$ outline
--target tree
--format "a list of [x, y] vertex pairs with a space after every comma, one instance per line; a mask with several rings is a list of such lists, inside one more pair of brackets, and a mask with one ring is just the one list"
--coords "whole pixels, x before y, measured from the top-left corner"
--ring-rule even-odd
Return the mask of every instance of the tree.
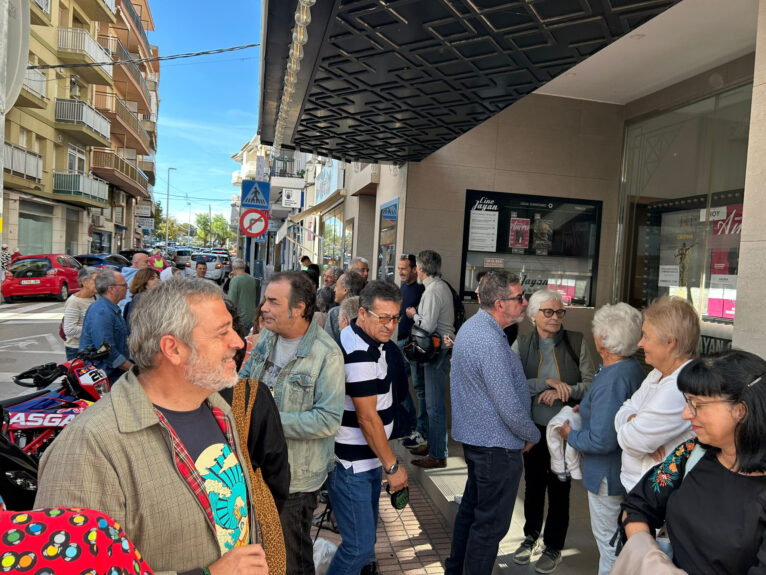
[[227, 240], [233, 237], [228, 221], [221, 214], [217, 214], [213, 217], [212, 226], [212, 231], [214, 236], [220, 245], [224, 245]]
[[210, 236], [211, 230], [211, 222], [208, 213], [201, 213], [196, 215], [197, 236], [202, 242], [206, 244]]
[[164, 230], [165, 221], [162, 215], [163, 213], [161, 202], [157, 201], [155, 202], [154, 221], [154, 234], [159, 235], [159, 230]]

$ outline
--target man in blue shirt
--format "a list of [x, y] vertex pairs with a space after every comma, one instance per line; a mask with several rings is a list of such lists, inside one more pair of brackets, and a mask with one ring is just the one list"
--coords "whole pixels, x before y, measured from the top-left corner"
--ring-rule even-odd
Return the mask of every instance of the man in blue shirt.
[[468, 474], [463, 496], [454, 525], [451, 553], [445, 564], [445, 575], [491, 575], [496, 560], [499, 543], [509, 529], [518, 487], [523, 469], [522, 454], [540, 440], [540, 433], [530, 417], [530, 398], [524, 371], [519, 359], [510, 349], [503, 329], [523, 319], [527, 305], [518, 276], [504, 270], [493, 270], [486, 274], [479, 286], [480, 309], [458, 332], [453, 349], [451, 379], [452, 419], [452, 438], [462, 443]]
[[[425, 445], [428, 432], [428, 421], [426, 409], [424, 373], [423, 364], [409, 361], [405, 363], [408, 372], [412, 377], [413, 386], [417, 399], [417, 413], [410, 393], [402, 402], [402, 406], [407, 415], [408, 423], [412, 434], [403, 440], [402, 445], [410, 450]], [[416, 266], [416, 258], [414, 254], [402, 254], [398, 263], [398, 271], [401, 281], [402, 304], [400, 314], [397, 343], [401, 350], [406, 344], [410, 335], [414, 320], [407, 316], [406, 310], [409, 306], [417, 309], [426, 286], [418, 282], [418, 276]]]
[[128, 285], [123, 275], [108, 268], [100, 271], [95, 277], [95, 287], [100, 297], [89, 307], [84, 320], [79, 350], [89, 347], [99, 348], [103, 343], [108, 343], [111, 347], [111, 353], [107, 358], [96, 361], [95, 365], [105, 371], [112, 384], [134, 365], [129, 359], [129, 354], [127, 342], [128, 330], [119, 308], [117, 304], [125, 297]]

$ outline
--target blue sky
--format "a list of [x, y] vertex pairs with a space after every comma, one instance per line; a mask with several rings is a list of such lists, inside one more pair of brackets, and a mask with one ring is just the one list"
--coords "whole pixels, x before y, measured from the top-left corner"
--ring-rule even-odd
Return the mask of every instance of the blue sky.
[[[154, 188], [155, 199], [165, 206], [168, 166], [177, 168], [170, 173], [170, 214], [183, 224], [189, 220], [189, 209], [183, 196], [188, 194], [191, 205], [191, 219], [194, 224], [195, 213], [206, 212], [210, 203], [213, 213], [221, 213], [228, 219], [230, 211], [230, 196], [238, 191], [231, 184], [231, 173], [240, 166], [230, 158], [257, 133], [261, 47], [246, 50], [194, 58], [160, 62], [157, 168], [157, 176]], [[149, 0], [156, 30], [148, 33], [150, 42], [159, 47], [160, 56], [230, 47], [261, 42], [261, 0], [222, 0], [215, 2], [196, 0]]]

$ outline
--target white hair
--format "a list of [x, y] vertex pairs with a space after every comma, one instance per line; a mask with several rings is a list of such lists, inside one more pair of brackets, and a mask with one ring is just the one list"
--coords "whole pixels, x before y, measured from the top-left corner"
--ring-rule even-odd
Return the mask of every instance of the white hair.
[[528, 300], [527, 314], [530, 320], [534, 323], [534, 319], [543, 303], [554, 300], [558, 302], [563, 306], [564, 304], [561, 294], [557, 290], [541, 289], [534, 293]]
[[610, 353], [622, 357], [632, 356], [638, 349], [638, 343], [642, 335], [642, 326], [643, 320], [641, 312], [626, 303], [621, 302], [613, 305], [606, 304], [595, 312], [592, 322], [592, 330], [595, 337], [601, 341], [601, 345]]

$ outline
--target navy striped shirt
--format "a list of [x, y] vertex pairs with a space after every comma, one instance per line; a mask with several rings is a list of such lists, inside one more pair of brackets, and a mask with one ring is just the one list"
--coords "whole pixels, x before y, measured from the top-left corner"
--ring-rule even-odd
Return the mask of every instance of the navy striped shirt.
[[394, 412], [391, 379], [388, 369], [385, 345], [375, 341], [356, 325], [355, 320], [342, 331], [340, 337], [345, 366], [346, 384], [345, 406], [341, 426], [336, 435], [335, 446], [335, 457], [347, 468], [352, 466], [356, 473], [370, 470], [381, 466], [381, 462], [367, 443], [359, 425], [355, 408], [353, 402], [353, 398], [377, 396], [377, 410], [385, 429], [386, 437], [390, 437], [393, 428]]

